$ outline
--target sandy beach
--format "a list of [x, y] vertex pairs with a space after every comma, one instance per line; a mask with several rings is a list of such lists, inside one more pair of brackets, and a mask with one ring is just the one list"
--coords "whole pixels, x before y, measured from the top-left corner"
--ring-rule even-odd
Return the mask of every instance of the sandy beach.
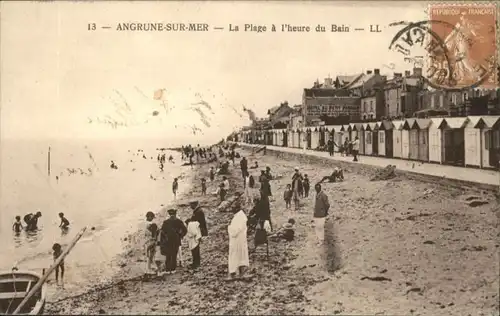
[[[339, 164], [333, 161], [327, 164], [268, 153], [252, 155], [239, 147], [239, 152], [248, 158], [250, 167], [256, 159], [261, 167], [269, 166], [277, 179], [271, 181], [273, 196], [271, 203], [271, 216], [274, 227], [282, 226], [290, 217], [296, 220], [296, 236], [293, 242], [269, 242], [270, 260], [266, 260], [265, 247], [261, 246], [249, 256], [252, 279], [227, 282], [228, 226], [232, 213], [217, 211], [218, 197], [213, 195], [201, 196], [200, 177], [208, 178], [209, 164], [197, 166], [190, 191], [176, 201], [179, 217], [184, 221], [191, 213], [187, 202], [197, 199], [204, 209], [210, 235], [201, 244], [201, 268], [194, 273], [185, 267], [192, 260], [185, 244], [183, 251], [186, 263], [177, 274], [149, 280], [141, 278], [145, 265], [140, 231], [127, 237], [128, 244], [116, 263], [122, 268], [112, 285], [96, 284], [95, 290], [80, 296], [48, 303], [46, 313], [51, 314], [337, 314], [472, 315], [498, 315], [499, 260], [498, 255], [498, 203], [490, 192], [413, 180], [396, 171], [396, 177], [390, 180], [369, 181], [377, 169], [343, 163], [345, 182], [323, 184], [331, 204], [326, 250], [317, 246], [312, 219], [315, 192], [301, 200], [300, 211], [286, 210], [282, 192], [291, 179], [294, 166], [310, 177], [312, 186]], [[235, 165], [230, 167], [231, 196], [243, 190], [238, 158]], [[214, 191], [222, 176], [217, 176], [215, 183], [209, 183], [207, 193]], [[248, 234], [249, 248], [253, 250], [253, 234]], [[257, 178], [261, 168], [249, 171]], [[157, 216], [161, 222], [165, 216], [163, 212]], [[340, 266], [336, 271], [327, 271], [333, 266]]]

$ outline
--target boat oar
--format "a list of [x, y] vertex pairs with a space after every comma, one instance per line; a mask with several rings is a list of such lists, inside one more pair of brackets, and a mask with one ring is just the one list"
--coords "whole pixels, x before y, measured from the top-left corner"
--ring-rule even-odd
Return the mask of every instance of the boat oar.
[[55, 269], [64, 259], [69, 253], [83, 235], [86, 230], [85, 226], [75, 237], [63, 253], [59, 256], [55, 262], [35, 285], [29, 292], [19, 305], [13, 313], [14, 316], [19, 313], [23, 307], [28, 301], [41, 287], [46, 281], [50, 275]]

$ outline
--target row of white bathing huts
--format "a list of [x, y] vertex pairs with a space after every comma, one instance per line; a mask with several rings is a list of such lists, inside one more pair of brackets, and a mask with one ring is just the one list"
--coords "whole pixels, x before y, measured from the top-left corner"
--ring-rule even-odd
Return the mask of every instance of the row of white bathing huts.
[[252, 137], [261, 139], [265, 144], [278, 146], [302, 148], [305, 140], [307, 148], [312, 149], [322, 148], [331, 137], [339, 146], [347, 140], [352, 141], [357, 135], [360, 140], [360, 154], [438, 163], [484, 168], [497, 168], [500, 158], [500, 116], [470, 116], [468, 117], [454, 117], [419, 119], [413, 118], [397, 121], [387, 121], [368, 123], [353, 123], [345, 125], [322, 126], [298, 128], [294, 130], [284, 129], [261, 131], [245, 131], [240, 134], [240, 141], [249, 142]]

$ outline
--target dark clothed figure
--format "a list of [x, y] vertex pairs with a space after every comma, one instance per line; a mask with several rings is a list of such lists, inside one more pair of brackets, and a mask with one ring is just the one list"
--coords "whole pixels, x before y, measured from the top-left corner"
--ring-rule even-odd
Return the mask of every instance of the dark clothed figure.
[[327, 145], [328, 151], [330, 156], [334, 156], [334, 144], [333, 140], [329, 139], [327, 143]]
[[261, 192], [263, 192], [268, 196], [272, 196], [271, 188], [269, 180], [264, 170], [262, 172], [261, 170], [261, 175], [259, 177], [259, 181], [261, 184]]
[[248, 171], [248, 162], [245, 157], [243, 157], [240, 162], [240, 167], [242, 172], [242, 176], [245, 177], [245, 176]]
[[167, 272], [172, 272], [176, 270], [177, 264], [177, 257], [182, 238], [186, 235], [187, 229], [183, 222], [179, 219], [175, 217], [175, 213], [172, 213], [169, 209], [170, 218], [164, 221], [161, 228], [160, 239], [160, 246], [161, 254], [166, 257], [165, 264], [165, 268]]
[[310, 183], [309, 179], [307, 175], [305, 175], [303, 181], [304, 197], [308, 197], [309, 195], [310, 187]]
[[193, 210], [191, 220], [197, 221], [200, 225], [200, 230], [203, 237], [208, 236], [208, 232], [207, 225], [204, 212], [200, 205], [196, 202], [191, 202], [190, 205]]
[[263, 222], [268, 219], [272, 229], [271, 216], [270, 203], [269, 198], [266, 194], [261, 192], [261, 196], [259, 201], [257, 205], [256, 206], [256, 215], [257, 219]]
[[343, 171], [342, 169], [336, 168], [335, 168], [331, 175], [323, 177], [321, 181], [318, 183], [321, 183], [325, 181], [334, 182], [335, 182], [338, 180], [342, 181], [344, 180]]

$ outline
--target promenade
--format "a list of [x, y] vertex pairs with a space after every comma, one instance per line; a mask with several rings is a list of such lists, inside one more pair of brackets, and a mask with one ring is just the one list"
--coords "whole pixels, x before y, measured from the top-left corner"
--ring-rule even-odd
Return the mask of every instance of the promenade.
[[[266, 145], [267, 149], [281, 152], [306, 155], [330, 159], [343, 162], [357, 164], [361, 164], [378, 167], [385, 167], [388, 165], [395, 165], [398, 170], [425, 175], [450, 179], [472, 183], [476, 183], [491, 186], [500, 186], [500, 171], [451, 166], [447, 165], [427, 163], [407, 160], [373, 156], [368, 156], [360, 155], [357, 162], [353, 162], [353, 156], [342, 157], [337, 151], [333, 157], [329, 156], [328, 152], [324, 152], [311, 150], [304, 150], [300, 148], [292, 148]], [[256, 144], [238, 143], [240, 145], [251, 147], [262, 147], [263, 145]]]

